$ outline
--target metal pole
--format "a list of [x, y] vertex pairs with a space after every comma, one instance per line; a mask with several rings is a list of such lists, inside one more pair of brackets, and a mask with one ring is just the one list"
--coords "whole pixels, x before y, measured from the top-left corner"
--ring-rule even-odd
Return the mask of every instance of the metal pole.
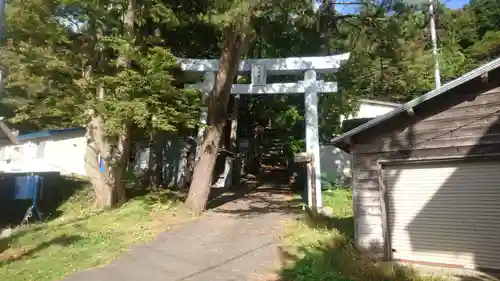
[[[3, 38], [4, 24], [4, 16], [5, 4], [5, 0], [0, 0], [0, 42]], [[0, 91], [4, 92], [3, 91], [3, 82], [5, 77], [4, 73], [5, 71], [0, 61]]]
[[3, 37], [3, 35], [4, 19], [5, 1], [6, 0], [0, 0], [0, 41]]
[[433, 0], [429, 0], [429, 5], [430, 25], [430, 29], [432, 44], [432, 50], [435, 62], [434, 68], [435, 84], [436, 88], [438, 88], [441, 86], [440, 75], [440, 71], [438, 54], [437, 45], [437, 37], [435, 28], [434, 9], [433, 4]]

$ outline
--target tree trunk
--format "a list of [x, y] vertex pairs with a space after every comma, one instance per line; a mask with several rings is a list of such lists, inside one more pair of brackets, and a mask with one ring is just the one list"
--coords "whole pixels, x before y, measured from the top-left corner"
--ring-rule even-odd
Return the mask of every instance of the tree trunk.
[[[86, 173], [90, 178], [91, 182], [96, 194], [96, 201], [98, 206], [102, 208], [107, 208], [116, 207], [126, 202], [127, 198], [126, 194], [125, 185], [126, 179], [125, 174], [131, 149], [131, 144], [130, 139], [132, 128], [131, 124], [125, 125], [122, 132], [115, 141], [110, 140], [105, 133], [105, 126], [101, 117], [93, 113], [87, 126], [87, 130], [86, 134], [87, 144], [85, 155], [85, 167]], [[100, 87], [98, 96], [100, 100], [104, 99], [104, 89]], [[101, 171], [100, 160], [102, 161], [103, 168]]]
[[100, 168], [100, 158], [105, 145], [104, 140], [104, 128], [102, 120], [97, 116], [92, 116], [87, 126], [87, 130], [86, 134], [87, 144], [84, 161], [86, 174], [89, 177], [95, 192], [97, 205], [101, 208], [107, 208], [112, 207], [114, 199], [113, 198], [113, 188], [106, 179], [105, 172], [103, 173]]
[[155, 187], [159, 187], [163, 186], [163, 161], [165, 145], [165, 138], [163, 133], [158, 131], [152, 128], [149, 137], [149, 142], [148, 149], [149, 147], [148, 167], [146, 175], [144, 181], [144, 186], [148, 187], [153, 184]]
[[[131, 149], [131, 142], [133, 123], [127, 120], [123, 124], [122, 130], [116, 137], [107, 137], [105, 129], [105, 122], [101, 115], [93, 110], [91, 110], [86, 132], [87, 145], [84, 159], [86, 173], [90, 179], [96, 194], [96, 201], [98, 206], [103, 208], [116, 207], [127, 201], [126, 190], [126, 172], [130, 157]], [[134, 40], [134, 31], [136, 0], [128, 0], [128, 4], [125, 13], [123, 23], [125, 35], [131, 40]], [[107, 65], [103, 54], [98, 52], [94, 54], [96, 60], [94, 62], [97, 68], [105, 69]], [[117, 63], [117, 67], [126, 68], [130, 67], [130, 59], [124, 56], [120, 56]], [[103, 86], [99, 86], [97, 90], [97, 100], [101, 102], [105, 101], [105, 90]], [[90, 70], [83, 72], [84, 79], [90, 80], [91, 75]], [[102, 31], [99, 28], [90, 30], [96, 32], [95, 37], [98, 34], [102, 35]], [[99, 166], [102, 160], [103, 169]]]
[[214, 87], [210, 94], [208, 110], [207, 123], [200, 151], [200, 156], [195, 166], [186, 204], [196, 215], [200, 215], [205, 209], [210, 191], [212, 175], [220, 146], [220, 143], [227, 116], [227, 110], [232, 84], [237, 72], [240, 54], [244, 46], [247, 41], [241, 27], [235, 24], [227, 28], [225, 34], [225, 43], [221, 54], [219, 71], [218, 71]]
[[154, 180], [153, 177], [155, 161], [155, 156], [154, 156], [156, 152], [155, 150], [154, 139], [154, 134], [151, 130], [151, 132], [149, 132], [148, 145], [148, 156], [147, 169], [142, 181], [142, 187], [144, 188], [148, 188]]
[[185, 188], [189, 188], [189, 186], [188, 186], [192, 181], [192, 177], [195, 164], [196, 160], [197, 148], [197, 143], [199, 143], [194, 140], [194, 136], [193, 138], [187, 138], [187, 142], [189, 143], [189, 148], [187, 156], [186, 173], [186, 185], [182, 187]]
[[231, 165], [232, 163], [231, 187], [236, 187], [239, 185], [241, 173], [240, 166], [241, 168], [241, 161], [239, 152], [238, 139], [238, 120], [239, 114], [240, 96], [236, 95], [234, 99], [233, 109], [232, 112], [231, 117], [230, 140], [230, 151], [232, 152]]
[[156, 187], [160, 187], [164, 185], [163, 175], [164, 161], [164, 152], [166, 144], [165, 141], [165, 134], [162, 132], [157, 132], [155, 137], [153, 141], [154, 141], [154, 158], [151, 160], [154, 161], [153, 174], [153, 179], [152, 183], [154, 183]]
[[[126, 159], [128, 159], [130, 150], [127, 147], [128, 141], [124, 134], [118, 144], [118, 150], [114, 157], [110, 157], [110, 146], [108, 141], [102, 139], [99, 135], [103, 135], [104, 127], [99, 117], [93, 117], [91, 122], [89, 122], [87, 132], [87, 146], [85, 156], [85, 170], [87, 175], [90, 179], [96, 195], [96, 201], [99, 208], [107, 208], [116, 207], [126, 202], [127, 199], [125, 186], [126, 180], [126, 166], [128, 162]], [[103, 162], [103, 172], [100, 167], [100, 158]], [[111, 159], [117, 156], [117, 159]]]
[[114, 193], [115, 197], [113, 202], [113, 206], [119, 206], [127, 201], [126, 187], [127, 179], [127, 171], [128, 161], [130, 158], [131, 146], [132, 124], [131, 122], [127, 122], [123, 127], [122, 131], [118, 137], [115, 151], [112, 152], [112, 157], [109, 177], [108, 180], [114, 187]]
[[[126, 174], [128, 164], [130, 157], [132, 141], [131, 142], [133, 123], [129, 120], [125, 120], [122, 126], [121, 132], [114, 138], [105, 137], [104, 143], [106, 143], [103, 150], [105, 156], [105, 169], [106, 183], [112, 187], [111, 196], [109, 207], [116, 207], [121, 205], [127, 201], [126, 186], [127, 179]], [[126, 10], [123, 21], [124, 31], [129, 40], [133, 40], [134, 33], [135, 19], [136, 0], [127, 0], [128, 4]], [[130, 67], [131, 62], [129, 58], [123, 55], [118, 58], [118, 67], [126, 68]]]

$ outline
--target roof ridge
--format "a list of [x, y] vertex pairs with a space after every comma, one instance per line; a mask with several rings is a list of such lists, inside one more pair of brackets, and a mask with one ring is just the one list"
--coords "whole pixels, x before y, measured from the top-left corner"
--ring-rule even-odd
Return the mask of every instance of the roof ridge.
[[337, 143], [348, 137], [350, 137], [368, 129], [374, 126], [399, 114], [440, 95], [478, 77], [488, 72], [500, 67], [500, 57], [492, 61], [472, 70], [461, 76], [451, 81], [420, 96], [383, 115], [377, 117], [331, 140], [333, 144]]

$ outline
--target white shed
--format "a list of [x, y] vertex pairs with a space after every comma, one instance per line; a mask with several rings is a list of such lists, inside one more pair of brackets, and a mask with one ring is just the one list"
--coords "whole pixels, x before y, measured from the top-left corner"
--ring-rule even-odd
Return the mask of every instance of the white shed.
[[[351, 173], [351, 162], [352, 158], [350, 154], [330, 144], [323, 144], [320, 148], [320, 157], [322, 173], [321, 173], [323, 180], [332, 183], [338, 180], [341, 180], [345, 182], [349, 182], [352, 176]], [[373, 100], [363, 99], [360, 103], [358, 110], [347, 116], [341, 116], [341, 123], [348, 120], [374, 118], [383, 115], [393, 110], [402, 104], [389, 102]]]
[[85, 128], [68, 128], [70, 129], [51, 130], [36, 132], [17, 136], [17, 144], [8, 143], [0, 147], [0, 171], [7, 173], [46, 172], [56, 172], [69, 175], [73, 174], [78, 175], [85, 175], [84, 164], [84, 155], [86, 147], [85, 132]]
[[[15, 143], [6, 140], [2, 143], [2, 138], [0, 134], [0, 172], [7, 173], [34, 173], [55, 172], [64, 175], [69, 175], [86, 176], [84, 161], [85, 153], [87, 146], [85, 132], [85, 128], [81, 127], [74, 128], [43, 131], [20, 135], [14, 138]], [[184, 170], [186, 160], [184, 156], [186, 152], [184, 150], [185, 146], [183, 140], [179, 138], [168, 139], [164, 152], [165, 157], [163, 171], [166, 182], [171, 185], [182, 184], [185, 179]], [[148, 166], [149, 152], [148, 144], [140, 143], [134, 143], [136, 161], [131, 163], [133, 170], [136, 174], [141, 175]]]

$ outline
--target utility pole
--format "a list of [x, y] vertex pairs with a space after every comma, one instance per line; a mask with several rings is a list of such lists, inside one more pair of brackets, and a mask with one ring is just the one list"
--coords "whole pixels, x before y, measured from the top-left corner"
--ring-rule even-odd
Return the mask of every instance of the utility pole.
[[[0, 42], [3, 38], [4, 24], [4, 16], [5, 4], [5, 0], [0, 0]], [[4, 73], [4, 68], [0, 61], [0, 90], [3, 89]]]
[[437, 47], [437, 38], [435, 26], [435, 17], [433, 4], [433, 0], [429, 0], [429, 13], [430, 17], [429, 21], [430, 25], [430, 29], [432, 44], [432, 50], [435, 62], [434, 67], [435, 84], [436, 88], [440, 88], [441, 84], [440, 74], [439, 59]]
[[4, 21], [4, 14], [5, 4], [5, 0], [0, 0], [0, 41], [3, 37], [3, 33]]

